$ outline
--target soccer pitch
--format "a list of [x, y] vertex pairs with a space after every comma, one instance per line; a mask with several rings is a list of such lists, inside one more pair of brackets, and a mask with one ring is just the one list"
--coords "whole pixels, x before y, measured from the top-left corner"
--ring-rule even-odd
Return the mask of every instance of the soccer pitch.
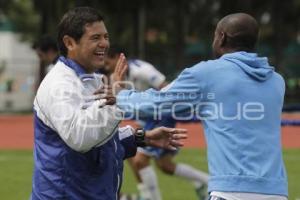
[[[31, 179], [33, 167], [33, 160], [32, 151], [18, 151], [0, 150], [0, 200], [25, 200], [29, 199], [31, 188]], [[168, 176], [158, 172], [159, 183], [164, 200], [183, 200], [181, 199], [190, 200], [197, 199], [192, 184], [184, 180], [174, 177]], [[284, 158], [288, 173], [289, 183], [289, 200], [295, 200], [300, 199], [300, 149], [296, 149], [294, 150], [284, 150]], [[181, 162], [188, 163], [202, 170], [207, 171], [207, 163], [205, 150], [195, 149], [182, 149], [176, 158], [176, 161]], [[136, 193], [136, 182], [130, 170], [126, 164], [124, 172], [124, 179], [122, 191], [126, 193]]]

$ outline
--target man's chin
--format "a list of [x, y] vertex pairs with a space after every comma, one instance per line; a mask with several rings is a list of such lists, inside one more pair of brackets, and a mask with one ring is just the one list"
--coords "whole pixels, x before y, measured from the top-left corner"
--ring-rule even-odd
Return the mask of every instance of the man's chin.
[[101, 61], [96, 61], [98, 62], [94, 62], [92, 63], [95, 69], [100, 69], [104, 68], [105, 64], [104, 61], [99, 62]]

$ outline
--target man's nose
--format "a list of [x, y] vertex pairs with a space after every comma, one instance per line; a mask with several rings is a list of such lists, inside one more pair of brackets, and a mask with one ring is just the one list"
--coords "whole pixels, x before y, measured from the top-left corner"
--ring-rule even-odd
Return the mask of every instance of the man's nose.
[[98, 44], [98, 46], [104, 48], [108, 48], [109, 46], [109, 41], [107, 39], [103, 38], [103, 40], [102, 38]]

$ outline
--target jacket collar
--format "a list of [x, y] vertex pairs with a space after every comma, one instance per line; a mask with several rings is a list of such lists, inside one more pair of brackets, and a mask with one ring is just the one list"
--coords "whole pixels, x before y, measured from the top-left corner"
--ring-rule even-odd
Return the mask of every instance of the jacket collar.
[[95, 79], [95, 73], [90, 74], [86, 72], [86, 70], [79, 64], [73, 60], [69, 58], [63, 57], [65, 56], [60, 56], [59, 59], [59, 61], [63, 62], [67, 67], [71, 68], [82, 81], [88, 80]]
[[67, 66], [72, 69], [76, 73], [78, 77], [80, 77], [87, 74], [85, 69], [79, 64], [77, 63], [73, 60], [69, 58], [63, 57], [65, 56], [61, 56], [60, 55], [59, 60], [62, 62]]

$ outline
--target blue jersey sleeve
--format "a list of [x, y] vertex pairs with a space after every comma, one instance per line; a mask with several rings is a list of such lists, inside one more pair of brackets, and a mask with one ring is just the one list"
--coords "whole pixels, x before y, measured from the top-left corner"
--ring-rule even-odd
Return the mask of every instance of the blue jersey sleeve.
[[201, 85], [197, 79], [194, 76], [192, 68], [186, 68], [174, 81], [164, 88], [159, 91], [153, 89], [149, 89], [143, 92], [139, 92], [132, 90], [123, 90], [118, 94], [117, 99], [117, 106], [121, 108], [129, 118], [131, 114], [132, 116], [143, 118], [151, 118], [158, 119], [163, 116], [169, 116], [173, 114], [182, 114], [190, 112], [193, 110], [193, 106], [198, 102], [201, 95]]

